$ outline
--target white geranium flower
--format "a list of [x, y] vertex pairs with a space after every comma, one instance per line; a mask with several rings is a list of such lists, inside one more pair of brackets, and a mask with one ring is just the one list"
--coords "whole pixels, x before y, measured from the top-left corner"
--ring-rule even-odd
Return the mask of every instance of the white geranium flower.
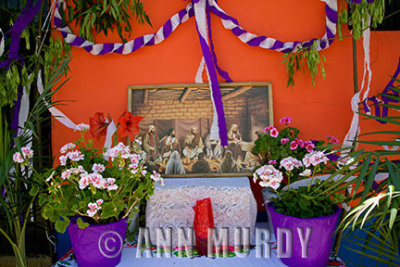
[[303, 176], [309, 177], [310, 176], [311, 176], [312, 173], [310, 169], [306, 169], [298, 175]]

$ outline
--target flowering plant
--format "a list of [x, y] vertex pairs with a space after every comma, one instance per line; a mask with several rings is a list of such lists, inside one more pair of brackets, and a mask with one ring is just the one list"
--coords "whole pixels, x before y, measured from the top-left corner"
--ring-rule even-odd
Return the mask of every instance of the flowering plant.
[[[155, 181], [163, 185], [163, 180], [157, 172], [149, 173], [144, 165], [145, 153], [141, 150], [139, 141], [133, 140], [130, 147], [120, 143], [109, 149], [103, 148], [103, 152], [93, 147], [93, 141], [86, 141], [82, 130], [81, 137], [78, 141], [64, 145], [60, 150], [61, 156], [59, 157], [60, 165], [54, 169], [50, 170], [44, 175], [48, 178], [44, 181], [46, 190], [39, 195], [39, 203], [42, 207], [42, 217], [56, 223], [55, 227], [58, 232], [64, 232], [70, 222], [70, 217], [78, 216], [77, 223], [82, 229], [90, 224], [104, 224], [115, 222], [128, 216], [134, 211], [138, 211], [139, 203], [153, 193]], [[89, 126], [81, 128], [86, 131]]]
[[[316, 174], [327, 173], [331, 172], [334, 168], [327, 156], [327, 146], [324, 146], [324, 142], [304, 141], [298, 138], [299, 130], [288, 126], [291, 122], [291, 118], [285, 117], [279, 121], [286, 126], [279, 132], [275, 127], [271, 126], [265, 128], [264, 132], [255, 143], [255, 147], [253, 151], [260, 156], [264, 164], [254, 172], [253, 177], [254, 182], [258, 182], [262, 187], [271, 188], [275, 191], [277, 197], [271, 200], [277, 212], [296, 217], [306, 218], [334, 214], [336, 204], [341, 203], [345, 197], [343, 193], [331, 187], [335, 183], [330, 180], [322, 181], [315, 177]], [[303, 187], [292, 188], [291, 183], [303, 179], [308, 179], [307, 186]], [[336, 143], [337, 139], [328, 135], [328, 143]], [[317, 150], [317, 147], [324, 150]]]
[[[292, 182], [300, 177], [308, 177], [317, 174], [331, 171], [331, 165], [328, 164], [328, 159], [323, 152], [316, 150], [317, 147], [322, 150], [328, 150], [328, 146], [325, 145], [323, 141], [313, 141], [309, 140], [305, 141], [299, 138], [300, 129], [288, 126], [293, 120], [289, 117], [284, 117], [279, 121], [284, 127], [279, 131], [273, 126], [269, 126], [264, 129], [264, 133], [259, 135], [258, 139], [255, 142], [255, 146], [253, 150], [254, 154], [258, 155], [263, 165], [270, 165], [284, 174], [282, 178], [284, 184], [288, 183], [287, 179], [294, 179]], [[327, 136], [328, 142], [330, 144], [337, 144], [338, 140], [332, 136]], [[257, 172], [262, 172], [262, 169]]]

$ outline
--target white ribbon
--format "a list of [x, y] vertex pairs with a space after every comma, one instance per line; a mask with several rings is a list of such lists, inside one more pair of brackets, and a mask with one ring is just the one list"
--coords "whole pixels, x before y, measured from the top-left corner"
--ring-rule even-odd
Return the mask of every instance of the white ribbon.
[[[46, 102], [45, 103], [48, 108], [49, 108], [49, 112], [50, 112], [52, 116], [65, 126], [74, 130], [76, 130], [81, 131], [80, 127], [70, 120], [66, 115], [56, 108], [55, 108], [51, 106]], [[117, 129], [115, 124], [112, 120], [111, 122], [107, 128], [107, 133], [104, 145], [104, 147], [109, 148], [111, 147], [112, 141], [112, 137], [115, 132]], [[44, 88], [41, 76], [41, 70], [39, 70], [37, 84], [39, 94], [42, 94]]]
[[[398, 150], [400, 146], [392, 146], [392, 148], [389, 148], [389, 146], [385, 145], [382, 147], [387, 151], [394, 151]], [[400, 142], [400, 138], [399, 138], [394, 141]]]
[[[370, 66], [370, 23], [371, 19], [369, 15], [368, 17], [368, 21], [367, 28], [363, 33], [363, 39], [364, 59], [364, 70], [361, 88], [360, 92], [365, 89], [364, 88], [367, 72], [368, 74], [368, 81], [366, 89], [364, 93], [362, 101], [363, 101], [367, 98], [369, 94], [372, 75], [372, 72]], [[363, 27], [365, 26], [363, 22]], [[370, 113], [369, 111], [368, 114]]]
[[[30, 106], [30, 102], [29, 97], [31, 84], [30, 83], [28, 88], [24, 87], [23, 88], [22, 90], [23, 92], [21, 99], [20, 110], [18, 116], [18, 130], [17, 135], [20, 136], [23, 132], [24, 126], [26, 121], [28, 117]], [[28, 77], [28, 81], [31, 78], [32, 74], [31, 73]]]
[[2, 36], [0, 42], [0, 58], [4, 52], [4, 34], [1, 28], [0, 27], [0, 32]]
[[108, 150], [111, 147], [112, 143], [112, 137], [115, 132], [118, 129], [113, 121], [111, 121], [107, 128], [106, 141], [105, 139], [104, 148], [105, 146]]
[[[49, 108], [49, 112], [50, 112], [52, 116], [65, 126], [74, 130], [79, 130], [79, 129], [76, 124], [69, 119], [66, 115], [56, 108], [55, 108], [51, 106], [46, 102], [45, 103], [48, 108]], [[41, 75], [41, 70], [39, 70], [37, 82], [37, 86], [38, 88], [39, 94], [42, 94], [44, 88]]]
[[[367, 25], [367, 29], [363, 33], [363, 38], [364, 60], [364, 70], [361, 88], [352, 98], [351, 103], [351, 107], [353, 112], [353, 116], [350, 128], [344, 139], [343, 143], [343, 147], [352, 147], [353, 142], [357, 140], [357, 135], [361, 134], [360, 133], [359, 118], [358, 111], [359, 113], [358, 105], [367, 98], [370, 90], [370, 85], [372, 76], [372, 72], [370, 66], [370, 22], [371, 20], [369, 16], [366, 24], [363, 20], [363, 26]], [[368, 72], [368, 81], [365, 92], [364, 92], [362, 100], [360, 98], [360, 93], [364, 90], [366, 77]], [[350, 152], [350, 149], [341, 151], [341, 156], [344, 156]]]

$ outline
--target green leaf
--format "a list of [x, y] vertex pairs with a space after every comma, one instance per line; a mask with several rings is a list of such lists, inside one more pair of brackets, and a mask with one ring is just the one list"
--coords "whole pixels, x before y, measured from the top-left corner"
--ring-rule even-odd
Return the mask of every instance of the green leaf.
[[78, 227], [81, 229], [83, 229], [89, 226], [89, 223], [85, 222], [84, 223], [82, 219], [80, 216], [77, 220]]
[[56, 221], [55, 225], [55, 229], [60, 233], [64, 233], [66, 230], [70, 222], [69, 218], [65, 217], [63, 217], [63, 220], [60, 219]]

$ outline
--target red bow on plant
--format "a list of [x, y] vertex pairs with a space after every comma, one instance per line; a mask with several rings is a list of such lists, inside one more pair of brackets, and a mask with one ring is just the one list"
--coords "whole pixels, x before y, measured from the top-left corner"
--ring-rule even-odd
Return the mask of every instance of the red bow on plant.
[[118, 121], [118, 126], [119, 124], [120, 128], [118, 132], [118, 136], [120, 139], [124, 137], [129, 136], [131, 140], [134, 140], [135, 134], [139, 133], [139, 125], [140, 121], [144, 118], [141, 116], [136, 116], [129, 112], [124, 112], [124, 114], [120, 117]]
[[105, 114], [101, 112], [96, 112], [94, 116], [89, 118], [90, 130], [91, 135], [96, 138], [98, 138], [101, 136], [105, 136], [107, 132], [107, 128], [111, 121], [111, 118], [109, 114], [107, 119], [105, 115]]

